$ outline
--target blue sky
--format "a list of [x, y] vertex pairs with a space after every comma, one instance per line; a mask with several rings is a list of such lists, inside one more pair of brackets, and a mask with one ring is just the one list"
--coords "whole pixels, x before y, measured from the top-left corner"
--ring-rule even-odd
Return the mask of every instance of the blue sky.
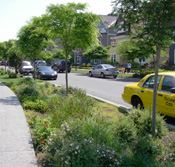
[[17, 34], [22, 26], [26, 25], [26, 22], [30, 20], [33, 16], [40, 16], [45, 13], [46, 7], [50, 4], [65, 4], [69, 2], [82, 3], [86, 3], [90, 6], [88, 8], [89, 12], [94, 12], [92, 13], [106, 15], [110, 13], [112, 11], [111, 0], [0, 0], [0, 42], [7, 41], [10, 39], [16, 39]]

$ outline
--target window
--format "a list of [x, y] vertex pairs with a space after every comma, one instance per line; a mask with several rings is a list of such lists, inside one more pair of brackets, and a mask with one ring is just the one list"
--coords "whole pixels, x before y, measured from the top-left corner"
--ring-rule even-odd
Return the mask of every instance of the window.
[[80, 64], [80, 56], [77, 56], [76, 59], [76, 63], [79, 64]]
[[162, 90], [167, 91], [169, 91], [170, 93], [171, 88], [175, 87], [175, 78], [170, 76], [165, 76], [162, 84]]
[[116, 54], [114, 53], [112, 53], [111, 62], [116, 62]]
[[[154, 87], [154, 76], [150, 76], [144, 83], [142, 87], [145, 88], [149, 88], [153, 89]], [[159, 83], [162, 76], [158, 76], [157, 84], [159, 87]]]

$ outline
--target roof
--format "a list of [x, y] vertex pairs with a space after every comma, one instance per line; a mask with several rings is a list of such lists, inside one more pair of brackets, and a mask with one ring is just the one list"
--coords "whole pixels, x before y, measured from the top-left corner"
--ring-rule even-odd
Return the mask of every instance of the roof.
[[118, 16], [114, 16], [104, 15], [100, 15], [102, 19], [102, 20], [98, 26], [99, 30], [100, 28], [101, 33], [106, 33], [108, 30], [108, 34], [109, 32], [114, 33], [115, 32], [114, 27], [116, 23]]
[[114, 16], [104, 15], [100, 15], [102, 18], [102, 22], [103, 20], [104, 26], [107, 28], [111, 28], [109, 27], [114, 26], [118, 17], [119, 16]]

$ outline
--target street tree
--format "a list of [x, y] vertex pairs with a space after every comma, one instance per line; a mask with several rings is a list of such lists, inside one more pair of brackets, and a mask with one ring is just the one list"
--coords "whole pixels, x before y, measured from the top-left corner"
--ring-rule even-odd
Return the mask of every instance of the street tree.
[[[18, 46], [23, 54], [28, 58], [32, 60], [33, 62], [37, 59], [42, 59], [46, 56], [48, 56], [46, 49], [47, 47], [48, 49], [49, 45], [53, 43], [48, 37], [48, 33], [45, 31], [44, 31], [42, 27], [38, 26], [37, 21], [38, 23], [41, 18], [40, 17], [36, 17], [30, 20], [27, 25], [23, 26], [20, 30], [18, 34]], [[34, 64], [34, 71], [35, 69], [35, 62]], [[35, 77], [35, 72], [34, 74], [34, 79]]]
[[[0, 43], [0, 56], [3, 60], [8, 61], [9, 57], [8, 50], [12, 47], [14, 40], [10, 39], [11, 40], [5, 41]], [[5, 72], [6, 70], [6, 62], [5, 64]]]
[[84, 56], [90, 59], [101, 59], [99, 60], [105, 59], [111, 56], [111, 54], [110, 54], [108, 49], [100, 45], [95, 45], [97, 46], [94, 46], [90, 48], [83, 53], [83, 57]]
[[174, 21], [175, 15], [175, 0], [149, 0], [151, 1], [143, 0], [115, 0], [114, 4], [117, 9], [117, 13], [118, 13], [123, 17], [124, 21], [123, 27], [127, 28], [126, 27], [130, 26], [132, 31], [132, 33], [131, 31], [133, 37], [139, 39], [143, 39], [149, 43], [157, 47], [156, 48], [155, 71], [153, 101], [152, 125], [152, 134], [155, 138], [156, 118], [156, 112], [157, 90], [157, 80], [158, 72], [160, 61], [160, 56], [161, 50], [169, 46], [171, 42], [171, 41], [175, 39], [175, 35], [174, 31], [175, 27]]
[[19, 49], [17, 45], [17, 43], [14, 39], [11, 47], [11, 49], [10, 47], [7, 53], [8, 53], [8, 62], [10, 66], [10, 67], [14, 67], [15, 69], [15, 73], [17, 74], [22, 65], [22, 62], [24, 58], [21, 51]]
[[83, 4], [79, 3], [77, 4], [73, 3], [69, 3], [65, 5], [61, 4], [53, 5], [53, 4], [47, 7], [46, 13], [43, 17], [43, 21], [41, 25], [43, 25], [50, 33], [52, 39], [59, 39], [59, 42], [62, 46], [65, 54], [66, 64], [66, 91], [68, 95], [68, 72], [67, 63], [68, 55], [70, 55], [72, 51], [78, 49], [78, 48], [83, 49], [87, 48], [89, 46], [96, 44], [98, 44], [98, 39], [99, 31], [97, 27], [101, 18], [97, 15], [92, 13], [88, 13], [86, 9], [87, 9], [87, 4]]
[[[55, 49], [55, 53], [53, 53], [53, 58], [58, 59], [65, 59], [66, 57], [63, 49]], [[72, 58], [71, 57], [69, 54], [68, 59], [68, 60]]]

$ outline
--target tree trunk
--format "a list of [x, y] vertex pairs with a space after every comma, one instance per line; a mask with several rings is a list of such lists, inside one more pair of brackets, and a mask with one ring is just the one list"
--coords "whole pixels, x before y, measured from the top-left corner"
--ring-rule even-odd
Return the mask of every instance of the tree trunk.
[[65, 74], [66, 79], [65, 77], [66, 83], [66, 92], [68, 96], [68, 68], [67, 64], [68, 54], [66, 50], [66, 76]]
[[157, 96], [157, 92], [158, 84], [157, 86], [158, 77], [158, 73], [160, 61], [160, 57], [161, 47], [160, 45], [156, 45], [156, 55], [155, 66], [155, 70], [154, 85], [153, 100], [153, 105], [152, 120], [152, 134], [155, 139], [156, 122], [156, 110]]

